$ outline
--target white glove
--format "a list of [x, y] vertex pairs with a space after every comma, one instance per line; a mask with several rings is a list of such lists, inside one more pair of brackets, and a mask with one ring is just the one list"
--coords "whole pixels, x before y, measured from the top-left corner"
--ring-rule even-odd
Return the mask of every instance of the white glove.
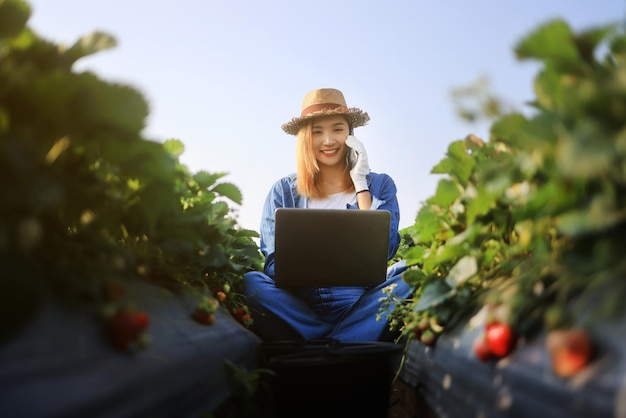
[[367, 154], [363, 145], [357, 138], [352, 135], [349, 135], [345, 143], [349, 148], [348, 153], [350, 168], [350, 174], [357, 193], [363, 191], [369, 190], [366, 178], [366, 175], [369, 174], [370, 170], [368, 162]]

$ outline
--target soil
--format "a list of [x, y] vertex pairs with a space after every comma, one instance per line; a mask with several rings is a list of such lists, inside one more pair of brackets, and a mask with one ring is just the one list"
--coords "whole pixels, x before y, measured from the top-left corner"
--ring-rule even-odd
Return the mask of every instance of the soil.
[[437, 418], [437, 416], [418, 393], [417, 389], [397, 378], [393, 383], [391, 389], [388, 414], [387, 418]]

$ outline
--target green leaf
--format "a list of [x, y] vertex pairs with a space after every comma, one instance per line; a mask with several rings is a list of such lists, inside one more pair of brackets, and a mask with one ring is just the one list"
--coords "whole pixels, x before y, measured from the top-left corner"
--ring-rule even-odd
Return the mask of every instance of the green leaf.
[[617, 36], [610, 41], [610, 46], [609, 46], [611, 53], [612, 57], [616, 57], [620, 65], [626, 64], [624, 60], [626, 53], [626, 36]]
[[513, 146], [518, 146], [523, 145], [524, 139], [522, 134], [525, 130], [528, 123], [524, 115], [517, 113], [513, 113], [502, 117], [492, 124], [490, 131], [491, 138], [495, 141], [500, 141]]
[[15, 50], [24, 51], [36, 45], [40, 46], [45, 43], [43, 43], [32, 30], [27, 28], [22, 31], [16, 36], [12, 38], [11, 42], [9, 42], [11, 48]]
[[546, 65], [546, 67], [535, 79], [534, 84], [534, 88], [538, 104], [547, 110], [571, 112], [576, 112], [580, 105], [577, 100], [572, 100], [572, 88], [566, 85], [570, 81], [556, 70], [553, 65]]
[[402, 273], [402, 279], [410, 285], [415, 286], [419, 285], [425, 281], [428, 277], [423, 271], [423, 270], [417, 267], [413, 267], [406, 270]]
[[416, 218], [416, 230], [417, 234], [416, 238], [416, 242], [421, 243], [429, 243], [433, 240], [435, 235], [439, 232], [439, 221], [440, 217], [438, 209], [432, 205], [425, 205], [420, 209]]
[[248, 238], [257, 238], [260, 236], [258, 232], [254, 230], [246, 229], [238, 229], [236, 232], [237, 237]]
[[535, 191], [530, 191], [526, 204], [515, 209], [516, 219], [527, 219], [540, 218], [547, 215], [558, 214], [577, 206], [581, 193], [580, 191], [570, 185], [567, 186], [563, 183], [556, 180], [558, 179], [551, 179]]
[[149, 182], [158, 181], [168, 184], [174, 185], [175, 162], [170, 155], [165, 152], [161, 143], [145, 140], [128, 141], [123, 137], [112, 137], [107, 140], [102, 142], [98, 148], [99, 153], [105, 160], [121, 170], [121, 174], [130, 177], [139, 177], [140, 181], [144, 179]]
[[148, 235], [152, 234], [154, 231], [158, 221], [163, 215], [175, 209], [175, 202], [169, 193], [163, 193], [163, 188], [156, 184], [150, 186], [142, 193], [140, 203], [137, 209], [140, 211], [139, 215], [144, 225], [145, 230]]
[[612, 199], [605, 195], [600, 194], [593, 198], [588, 208], [581, 210], [574, 210], [564, 214], [559, 217], [557, 226], [561, 232], [573, 236], [606, 230], [626, 220], [626, 208], [622, 208], [616, 207], [616, 202]]
[[460, 259], [450, 270], [446, 279], [446, 283], [452, 288], [456, 288], [464, 283], [468, 279], [473, 276], [478, 272], [478, 265], [475, 257], [471, 256], [465, 256]]
[[486, 214], [493, 208], [495, 208], [499, 195], [499, 193], [490, 190], [482, 184], [479, 185], [477, 196], [466, 204], [467, 216], [467, 223], [472, 224], [477, 218]]
[[214, 185], [219, 179], [227, 175], [227, 173], [210, 173], [206, 171], [200, 171], [193, 175], [194, 180], [198, 182], [199, 188], [202, 190], [207, 189]]
[[0, 38], [7, 38], [16, 36], [25, 29], [28, 20], [31, 14], [31, 8], [24, 0], [0, 0]]
[[230, 211], [230, 209], [228, 205], [224, 202], [217, 201], [212, 205], [211, 206], [211, 216], [210, 220], [212, 224], [213, 223], [217, 220], [225, 217]]
[[235, 203], [240, 205], [242, 202], [242, 196], [240, 190], [234, 184], [230, 183], [220, 183], [210, 190], [224, 197], [227, 197]]
[[571, 178], [590, 179], [607, 177], [614, 168], [614, 158], [615, 150], [614, 145], [609, 138], [604, 137], [602, 130], [591, 123], [583, 121], [578, 124], [577, 128], [571, 132], [564, 132], [560, 135], [559, 140], [556, 146], [556, 160], [558, 168], [565, 177]]
[[618, 27], [617, 25], [608, 25], [600, 27], [588, 29], [578, 34], [575, 38], [575, 43], [579, 51], [579, 53], [588, 63], [592, 63], [594, 60], [594, 52], [598, 45], [616, 31]]
[[94, 32], [80, 38], [64, 53], [72, 63], [83, 57], [108, 49], [115, 47], [117, 44], [115, 38], [108, 34], [101, 32]]
[[87, 130], [100, 129], [111, 129], [139, 135], [143, 129], [149, 112], [148, 104], [142, 95], [135, 89], [124, 85], [107, 83], [99, 80], [95, 75], [84, 73], [79, 75], [75, 83], [76, 96], [73, 101], [72, 111], [76, 120]]
[[68, 126], [72, 126], [72, 119], [76, 117], [71, 110], [73, 98], [78, 93], [79, 89], [76, 75], [63, 71], [58, 70], [34, 78], [32, 82], [22, 88], [20, 94], [23, 101], [27, 107], [33, 118], [46, 125], [47, 129], [54, 131], [57, 126], [59, 130], [67, 129]]
[[422, 311], [439, 305], [451, 298], [456, 294], [455, 290], [450, 288], [444, 281], [437, 281], [427, 285], [424, 289], [415, 308], [416, 311]]
[[413, 265], [421, 263], [423, 259], [424, 253], [427, 248], [421, 245], [416, 245], [407, 250], [403, 257], [406, 261], [407, 265]]
[[447, 158], [444, 159], [430, 171], [434, 174], [448, 174], [459, 182], [461, 185], [466, 186], [467, 184], [475, 163], [472, 157], [467, 152], [467, 146], [464, 140], [459, 140], [451, 143], [448, 148], [447, 154]]
[[219, 245], [214, 245], [210, 247], [210, 248], [205, 258], [206, 265], [215, 268], [219, 268], [223, 266], [227, 263], [228, 259], [224, 252], [223, 248]]
[[425, 264], [429, 269], [436, 269], [438, 265], [443, 265], [449, 261], [456, 260], [468, 254], [471, 250], [470, 246], [466, 243], [462, 243], [458, 244], [457, 243], [451, 244], [448, 241], [446, 244], [439, 248], [434, 257]]
[[557, 19], [541, 26], [535, 31], [521, 41], [515, 49], [518, 59], [526, 59], [531, 58], [553, 62], [561, 68], [574, 66], [581, 62], [581, 58], [574, 42], [574, 35], [569, 25], [563, 20]]
[[447, 207], [451, 205], [459, 197], [461, 193], [455, 182], [445, 179], [439, 181], [437, 189], [435, 195], [426, 202], [437, 205], [441, 207]]
[[177, 139], [169, 139], [163, 142], [163, 146], [166, 151], [171, 155], [176, 158], [180, 157], [183, 153], [185, 149], [183, 142]]

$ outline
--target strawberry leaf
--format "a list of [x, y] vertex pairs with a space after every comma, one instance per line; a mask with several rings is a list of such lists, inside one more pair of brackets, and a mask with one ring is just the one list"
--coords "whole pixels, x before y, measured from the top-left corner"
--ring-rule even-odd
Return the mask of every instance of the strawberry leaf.
[[464, 283], [468, 279], [478, 273], [478, 265], [475, 257], [469, 256], [464, 256], [451, 268], [446, 279], [446, 283], [452, 288], [456, 288]]
[[450, 288], [444, 281], [437, 281], [427, 285], [424, 289], [415, 308], [416, 311], [423, 311], [437, 306], [450, 299], [456, 294], [455, 290]]
[[237, 204], [242, 204], [242, 196], [240, 190], [234, 184], [230, 183], [220, 183], [210, 190], [224, 197], [228, 198]]

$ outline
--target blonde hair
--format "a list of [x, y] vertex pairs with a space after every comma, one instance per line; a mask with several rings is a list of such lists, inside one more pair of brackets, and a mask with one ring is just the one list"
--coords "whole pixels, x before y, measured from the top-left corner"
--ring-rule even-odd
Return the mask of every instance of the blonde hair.
[[[321, 179], [319, 175], [320, 169], [313, 147], [312, 129], [313, 125], [312, 121], [300, 128], [297, 134], [296, 151], [297, 189], [299, 194], [308, 198], [324, 198], [328, 196], [321, 183]], [[343, 182], [343, 192], [354, 190], [354, 186], [350, 176], [347, 164], [346, 163]]]

